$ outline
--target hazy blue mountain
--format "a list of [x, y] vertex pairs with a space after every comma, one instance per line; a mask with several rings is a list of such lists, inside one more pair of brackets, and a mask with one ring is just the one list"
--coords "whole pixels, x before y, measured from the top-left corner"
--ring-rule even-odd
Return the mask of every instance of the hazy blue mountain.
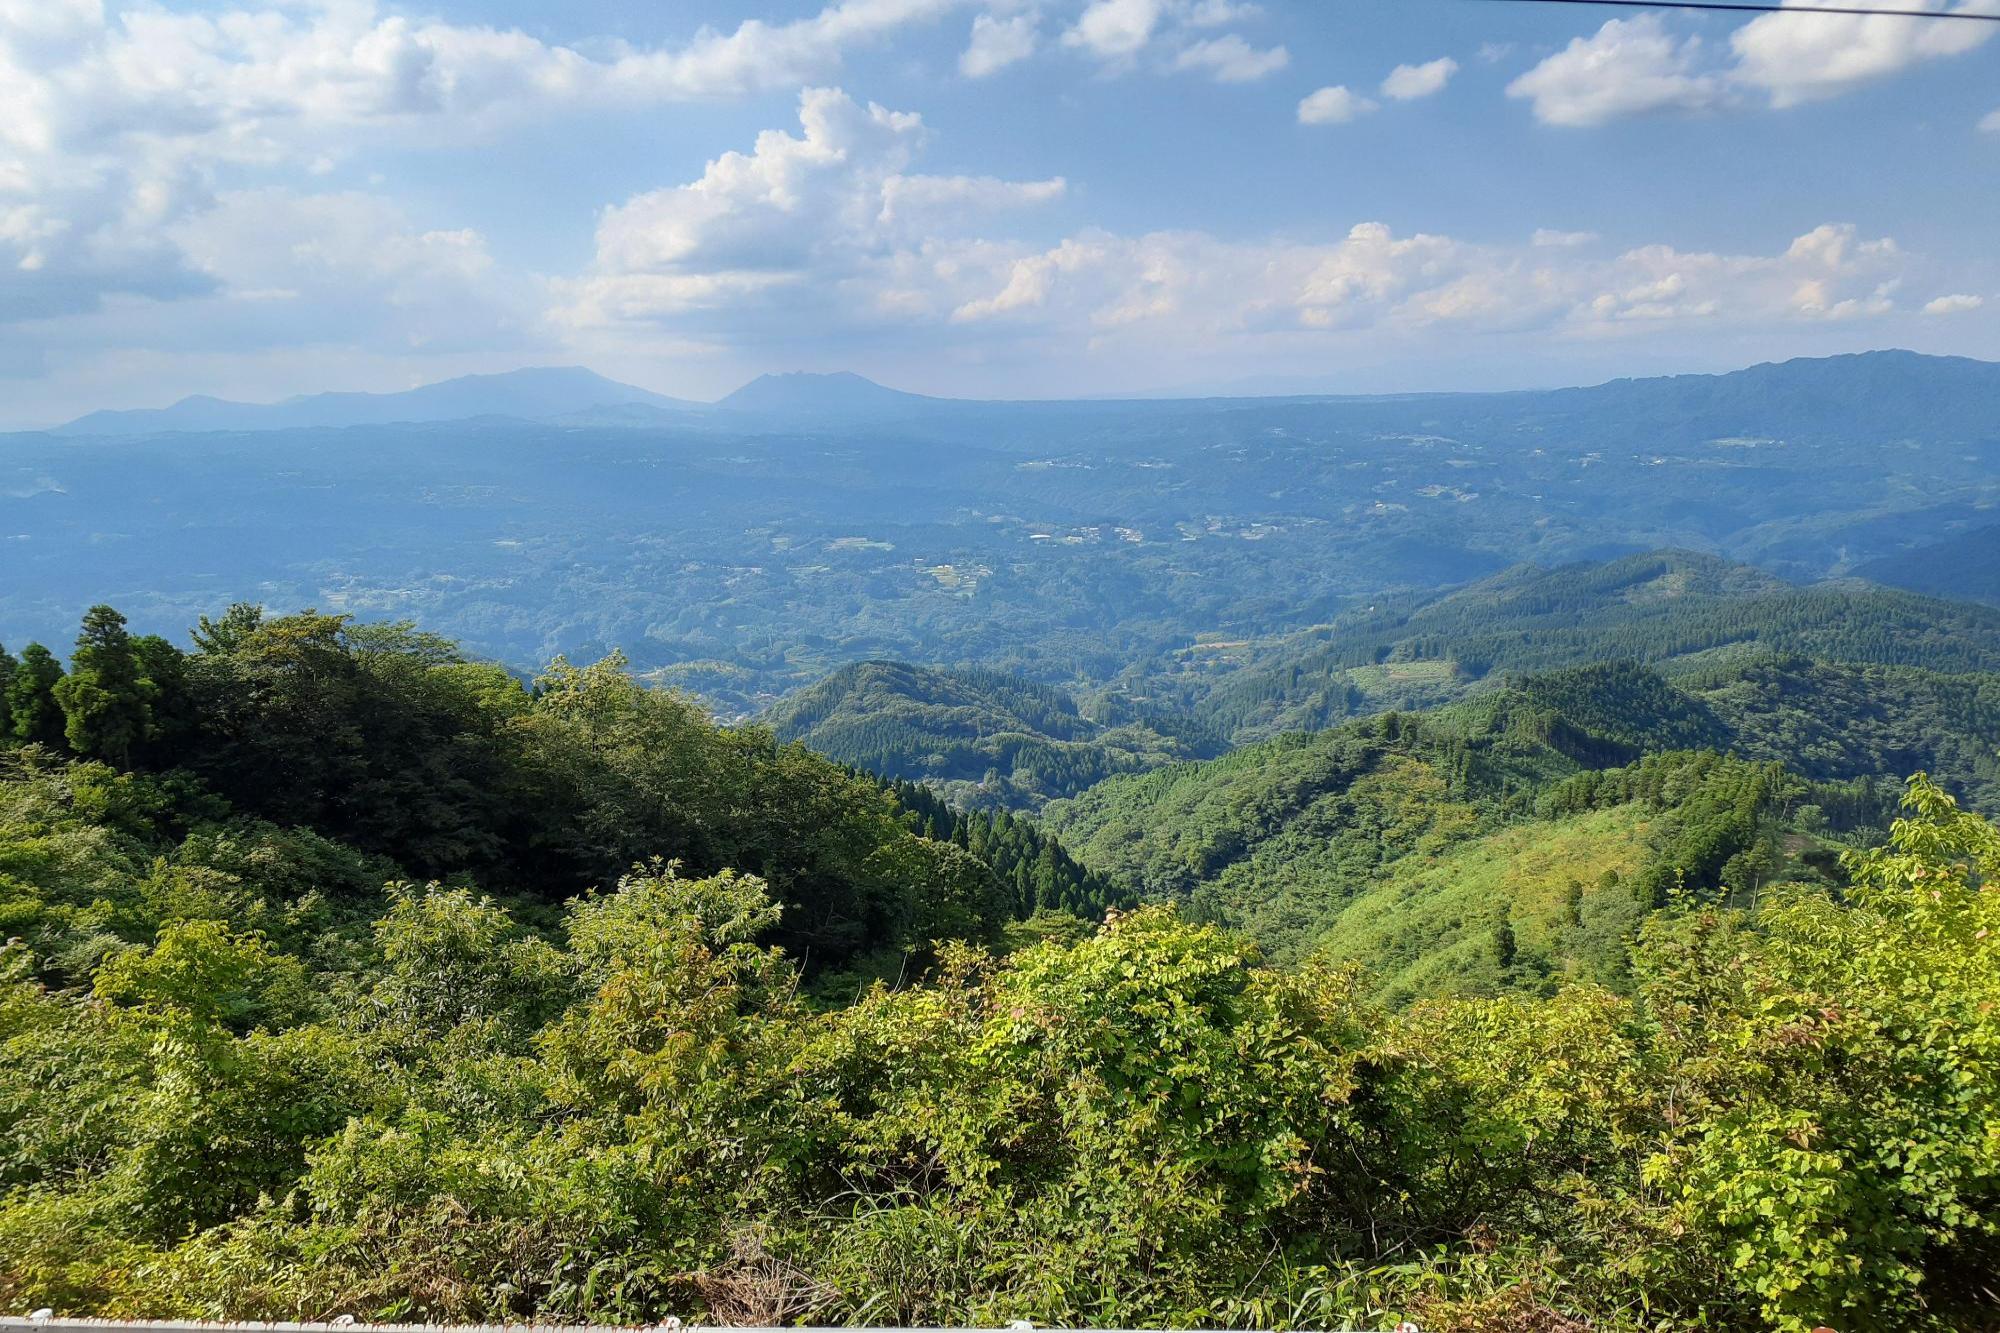
[[[1971, 425], [2000, 419], [1991, 366], [1885, 353], [1554, 393], [1377, 398], [979, 404], [910, 397], [909, 410], [839, 411], [839, 401], [904, 402], [892, 392], [840, 379], [770, 380], [745, 400], [774, 408], [684, 413], [646, 403], [587, 405], [540, 422], [508, 418], [171, 435], [134, 449], [132, 437], [7, 436], [0, 452], [0, 643], [67, 642], [84, 607], [111, 599], [144, 630], [173, 633], [231, 599], [410, 618], [520, 667], [623, 649], [639, 671], [696, 688], [731, 716], [750, 714], [856, 660], [889, 659], [985, 667], [1073, 690], [1096, 716], [1100, 697], [1185, 711], [1182, 681], [1205, 693], [1226, 670], [1275, 664], [1263, 650], [1336, 623], [1369, 643], [1367, 661], [1349, 659], [1356, 639], [1283, 645], [1334, 652], [1269, 685], [1279, 694], [1354, 683], [1373, 700], [1420, 708], [1454, 661], [1471, 676], [1563, 665], [1599, 645], [1601, 623], [1569, 625], [1531, 609], [1591, 573], [1533, 574], [1668, 549], [1690, 552], [1674, 571], [1607, 592], [1602, 608], [1634, 645], [1661, 629], [1714, 648], [1742, 638], [1720, 609], [1757, 588], [1707, 588], [1689, 560], [1726, 559], [1725, 579], [1772, 585], [1807, 617], [1852, 594], [1805, 588], [1991, 522], [2000, 500], [2000, 444]], [[1881, 643], [1859, 659], [1956, 671], [1985, 668], [1938, 653], [1896, 606], [1868, 604]], [[1679, 587], [1706, 622], [1625, 604]], [[1301, 725], [1347, 707], [1331, 696], [1258, 724]], [[1451, 607], [1430, 609], [1444, 591], [1529, 566]], [[1804, 636], [1787, 650], [1822, 655]]]
[[2000, 442], [2000, 363], [1889, 350], [1764, 364], [1731, 373], [1618, 380], [1598, 386], [1536, 394], [1541, 415], [1575, 414], [1597, 420], [1625, 436], [1666, 433], [1666, 439], [1730, 442], [1744, 448], [1792, 445], [1806, 438], [1868, 440], [1883, 446]]
[[872, 414], [954, 404], [954, 400], [932, 398], [891, 389], [851, 372], [817, 373], [793, 372], [762, 375], [720, 400], [717, 407], [734, 411], [793, 416]]
[[704, 407], [611, 380], [581, 367], [550, 367], [484, 375], [470, 375], [394, 393], [324, 393], [292, 398], [276, 404], [250, 404], [202, 396], [189, 397], [167, 408], [93, 412], [54, 430], [61, 435], [142, 435], [169, 432], [258, 431], [442, 421], [491, 416], [539, 420], [618, 407], [687, 411]]
[[2000, 525], [1987, 525], [1956, 533], [1941, 540], [1863, 564], [1855, 573], [1874, 581], [1939, 596], [2000, 604]]

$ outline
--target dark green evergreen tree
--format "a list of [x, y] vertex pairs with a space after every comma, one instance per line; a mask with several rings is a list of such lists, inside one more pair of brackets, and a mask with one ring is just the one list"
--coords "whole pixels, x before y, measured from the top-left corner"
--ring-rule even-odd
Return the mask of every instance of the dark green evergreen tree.
[[138, 654], [123, 615], [107, 605], [97, 605], [85, 614], [69, 674], [54, 686], [54, 694], [63, 711], [67, 744], [77, 753], [129, 768], [134, 752], [152, 737], [155, 687], [143, 674]]
[[188, 674], [188, 656], [162, 636], [148, 635], [133, 639], [133, 648], [142, 676], [152, 689], [152, 726], [150, 742], [144, 747], [147, 764], [164, 766], [176, 761], [183, 747], [197, 732], [198, 718]]
[[64, 741], [64, 715], [53, 691], [65, 676], [56, 658], [44, 645], [32, 642], [25, 647], [6, 687], [4, 718], [12, 738], [23, 744], [40, 744], [58, 748]]

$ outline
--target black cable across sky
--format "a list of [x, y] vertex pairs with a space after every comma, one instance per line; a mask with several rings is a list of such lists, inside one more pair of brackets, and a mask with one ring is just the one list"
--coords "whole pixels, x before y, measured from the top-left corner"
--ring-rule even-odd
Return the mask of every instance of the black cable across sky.
[[1974, 12], [1963, 10], [1915, 10], [1854, 6], [1790, 6], [1774, 3], [1733, 2], [1729, 0], [1481, 0], [1482, 3], [1495, 3], [1584, 5], [1588, 6], [1784, 14], [1815, 14], [1900, 17], [1918, 19], [1949, 19], [2000, 22], [2000, 13]]

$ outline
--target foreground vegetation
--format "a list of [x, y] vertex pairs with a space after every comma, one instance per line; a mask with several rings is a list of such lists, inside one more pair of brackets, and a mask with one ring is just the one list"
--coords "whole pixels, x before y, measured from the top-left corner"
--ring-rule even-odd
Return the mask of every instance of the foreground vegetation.
[[614, 665], [554, 668], [531, 690], [421, 634], [241, 611], [201, 628], [194, 653], [126, 637], [114, 613], [96, 613], [59, 678], [28, 652], [8, 672], [10, 748], [0, 760], [0, 1303], [119, 1315], [800, 1322], [1370, 1327], [1410, 1315], [1430, 1329], [1963, 1329], [1988, 1325], [2000, 1279], [2000, 933], [2000, 832], [1918, 778], [1884, 846], [1839, 851], [1798, 822], [1809, 803], [1823, 832], [1871, 813], [1872, 788], [1811, 786], [1779, 767], [1690, 750], [1636, 757], [1611, 733], [1517, 699], [1485, 718], [1387, 719], [1314, 760], [1411, 775], [1424, 763], [1483, 825], [1438, 825], [1431, 873], [1474, 881], [1523, 829], [1562, 825], [1574, 836], [1547, 873], [1582, 877], [1593, 841], [1645, 849], [1641, 873], [1590, 892], [1631, 909], [1589, 937], [1615, 968], [1534, 970], [1532, 931], [1488, 935], [1500, 985], [1394, 996], [1322, 950], [1275, 969], [1245, 935], [1153, 905], [1092, 922], [1041, 908], [1112, 892], [1026, 824], [907, 799], [759, 732], [718, 729], [674, 696], [638, 689]]

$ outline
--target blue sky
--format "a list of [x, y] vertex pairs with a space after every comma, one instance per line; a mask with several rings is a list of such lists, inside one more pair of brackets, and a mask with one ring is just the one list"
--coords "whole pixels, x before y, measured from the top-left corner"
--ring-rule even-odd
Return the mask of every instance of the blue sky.
[[0, 426], [42, 425], [95, 407], [149, 405], [197, 392], [260, 400], [325, 388], [391, 389], [471, 371], [574, 362], [669, 393], [710, 398], [767, 369], [851, 369], [915, 390], [994, 397], [1309, 388], [1354, 391], [1559, 384], [1891, 345], [2000, 359], [2000, 24], [1793, 16], [1746, 17], [1448, 0], [854, 0], [760, 6], [520, 0], [224, 0], [215, 4], [0, 0]]

